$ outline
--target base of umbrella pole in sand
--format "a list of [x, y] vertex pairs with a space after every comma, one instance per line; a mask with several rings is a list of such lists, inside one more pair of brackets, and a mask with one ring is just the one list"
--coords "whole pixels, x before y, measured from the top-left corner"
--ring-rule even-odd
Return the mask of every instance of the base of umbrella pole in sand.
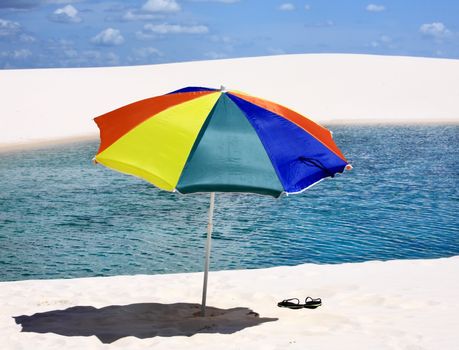
[[215, 193], [211, 191], [210, 198], [210, 203], [208, 215], [207, 237], [206, 244], [206, 252], [204, 272], [203, 292], [202, 295], [201, 316], [204, 317], [205, 315], [206, 303], [207, 285], [209, 265], [210, 257], [211, 243], [211, 239], [213, 224], [213, 217], [215, 197]]

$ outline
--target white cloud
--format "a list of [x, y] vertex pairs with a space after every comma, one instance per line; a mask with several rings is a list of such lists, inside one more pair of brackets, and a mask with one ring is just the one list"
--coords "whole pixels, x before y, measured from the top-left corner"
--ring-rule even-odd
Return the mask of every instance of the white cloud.
[[267, 52], [272, 55], [281, 55], [286, 54], [285, 50], [284, 50], [280, 48], [273, 48], [271, 47], [267, 49]]
[[93, 60], [97, 59], [100, 59], [102, 56], [101, 52], [94, 50], [86, 50], [82, 52], [82, 57], [85, 57], [83, 58]]
[[84, 1], [82, 0], [46, 0], [43, 2], [50, 4], [65, 4], [78, 3]]
[[14, 22], [14, 21], [0, 19], [0, 37], [4, 37], [11, 36], [18, 34], [21, 30], [21, 26], [18, 22]]
[[70, 61], [73, 65], [76, 63], [81, 65], [90, 66], [105, 66], [110, 65], [112, 66], [120, 64], [119, 56], [112, 52], [105, 53], [95, 50], [87, 50], [82, 52], [75, 58]]
[[21, 49], [17, 50], [14, 50], [13, 53], [13, 58], [18, 59], [24, 59], [32, 55], [32, 53], [30, 50], [26, 49]]
[[370, 46], [372, 46], [374, 48], [397, 49], [397, 45], [393, 42], [392, 38], [387, 35], [380, 35], [378, 39], [371, 42], [370, 41]]
[[188, 34], [203, 34], [209, 32], [208, 27], [203, 25], [195, 25], [187, 26], [176, 24], [169, 24], [166, 23], [162, 24], [147, 24], [144, 26], [144, 30], [159, 34], [183, 34], [181, 33]]
[[295, 6], [291, 3], [284, 3], [279, 6], [279, 10], [284, 11], [291, 11], [295, 10]]
[[137, 48], [132, 50], [132, 54], [126, 57], [127, 61], [131, 64], [150, 64], [154, 62], [158, 62], [165, 55], [161, 51], [154, 47], [143, 47]]
[[19, 38], [21, 42], [27, 43], [31, 43], [36, 41], [36, 38], [30, 35], [26, 34], [21, 34]]
[[450, 36], [451, 35], [451, 31], [441, 22], [432, 22], [434, 23], [430, 23], [422, 24], [419, 29], [419, 30], [423, 35], [437, 39], [442, 39]]
[[206, 52], [203, 56], [213, 59], [225, 58], [228, 57], [230, 53], [234, 51], [234, 45], [237, 43], [234, 39], [228, 36], [212, 35], [208, 37], [209, 41], [213, 43], [212, 47], [213, 50]]
[[306, 23], [304, 26], [307, 28], [316, 28], [325, 27], [332, 27], [336, 24], [331, 20], [325, 20], [327, 21], [323, 21], [312, 23]]
[[445, 54], [445, 52], [441, 50], [436, 50], [435, 53], [436, 56], [444, 56]]
[[6, 58], [14, 59], [15, 60], [19, 60], [27, 58], [31, 56], [32, 54], [33, 53], [29, 50], [27, 49], [17, 49], [19, 50], [8, 51], [4, 51], [0, 53], [0, 56]]
[[131, 10], [128, 10], [121, 18], [125, 21], [134, 21], [151, 20], [160, 18], [164, 17], [161, 15], [154, 14], [148, 13], [143, 13]]
[[145, 58], [157, 56], [163, 56], [163, 53], [159, 50], [153, 47], [143, 47], [141, 48], [132, 50], [135, 55], [136, 56], [140, 58]]
[[71, 5], [66, 5], [65, 7], [57, 9], [54, 12], [50, 17], [51, 20], [56, 22], [69, 23], [79, 23], [83, 20], [78, 15], [79, 11], [74, 7]]
[[60, 39], [56, 41], [57, 44], [63, 47], [70, 47], [74, 45], [74, 41], [66, 39]]
[[392, 40], [389, 36], [385, 35], [381, 35], [380, 37], [380, 41], [384, 43], [388, 43], [392, 42]]
[[203, 55], [206, 57], [212, 59], [223, 59], [228, 57], [227, 54], [213, 51], [209, 52], [207, 52]]
[[124, 43], [124, 39], [119, 30], [111, 28], [108, 28], [102, 31], [91, 39], [91, 42], [98, 45], [111, 46], [120, 45]]
[[[94, 48], [90, 50], [78, 50], [74, 45], [78, 43], [64, 39], [50, 39], [45, 42], [46, 46], [47, 56], [39, 52], [35, 53], [25, 62], [32, 62], [37, 67], [43, 66], [56, 67], [72, 67], [107, 66], [120, 65], [122, 62], [118, 56], [105, 48], [101, 50]], [[49, 62], [49, 57], [53, 56], [53, 61]], [[19, 60], [14, 61], [18, 62]]]
[[120, 60], [118, 55], [112, 52], [110, 52], [105, 55], [105, 59], [107, 63], [107, 64], [115, 66], [116, 65], [120, 65]]
[[366, 6], [366, 10], [370, 12], [381, 12], [386, 10], [384, 9], [386, 9], [384, 5], [370, 4]]
[[67, 49], [63, 50], [64, 55], [69, 58], [77, 58], [78, 56], [78, 52], [74, 49]]
[[228, 36], [212, 35], [210, 38], [211, 41], [215, 43], [232, 44], [234, 43], [234, 40], [230, 37]]
[[135, 34], [137, 39], [140, 40], [149, 40], [154, 39], [158, 36], [157, 35], [150, 32], [146, 32], [143, 30], [139, 31], [138, 30]]
[[150, 12], [163, 12], [167, 13], [176, 12], [180, 11], [181, 9], [180, 5], [174, 0], [149, 0], [143, 5], [142, 10]]
[[215, 2], [229, 4], [233, 3], [240, 2], [240, 0], [190, 0], [188, 1], [195, 2]]

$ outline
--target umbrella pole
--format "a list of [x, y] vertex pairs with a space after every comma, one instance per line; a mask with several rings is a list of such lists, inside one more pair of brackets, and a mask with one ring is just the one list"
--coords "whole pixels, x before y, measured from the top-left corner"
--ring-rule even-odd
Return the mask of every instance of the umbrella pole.
[[213, 223], [213, 213], [214, 209], [215, 193], [211, 191], [210, 198], [210, 203], [208, 215], [207, 237], [206, 244], [206, 252], [204, 272], [203, 293], [202, 293], [201, 316], [204, 317], [205, 315], [206, 302], [207, 286], [208, 274], [210, 257], [211, 243], [211, 238]]

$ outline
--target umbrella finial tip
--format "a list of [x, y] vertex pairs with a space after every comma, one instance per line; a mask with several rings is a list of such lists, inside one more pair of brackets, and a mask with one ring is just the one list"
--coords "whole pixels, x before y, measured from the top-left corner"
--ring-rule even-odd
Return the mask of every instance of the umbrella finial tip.
[[223, 85], [220, 86], [220, 91], [222, 92], [226, 92], [226, 87]]

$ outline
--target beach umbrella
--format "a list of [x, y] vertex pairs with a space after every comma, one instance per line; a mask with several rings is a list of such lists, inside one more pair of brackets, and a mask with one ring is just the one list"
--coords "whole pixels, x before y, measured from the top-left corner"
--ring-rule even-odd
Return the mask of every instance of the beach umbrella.
[[95, 121], [100, 130], [100, 145], [94, 161], [109, 168], [145, 179], [160, 189], [181, 193], [210, 192], [210, 200], [202, 301], [202, 315], [205, 315], [206, 298], [215, 192], [245, 192], [276, 197], [299, 193], [325, 178], [342, 172], [351, 167], [334, 142], [330, 131], [288, 108], [275, 103], [240, 92], [198, 87], [187, 87], [167, 94], [135, 102], [97, 117]]

